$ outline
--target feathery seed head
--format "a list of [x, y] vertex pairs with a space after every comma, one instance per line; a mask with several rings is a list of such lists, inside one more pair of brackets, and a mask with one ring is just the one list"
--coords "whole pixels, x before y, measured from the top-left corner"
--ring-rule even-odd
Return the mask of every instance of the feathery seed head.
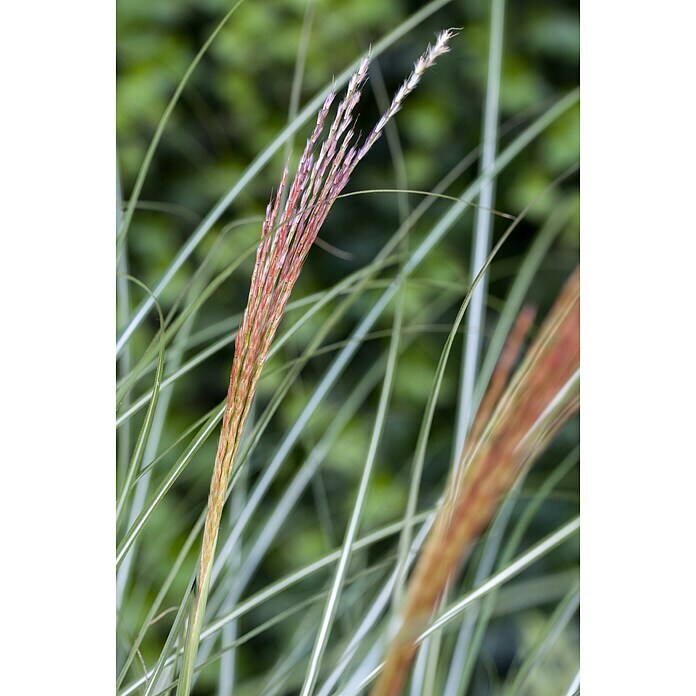
[[577, 375], [579, 365], [579, 270], [575, 271], [564, 287], [525, 358], [505, 389], [505, 383], [533, 318], [531, 310], [523, 309], [505, 348], [471, 430], [470, 438], [448, 483], [445, 498], [439, 510], [410, 580], [400, 629], [390, 645], [384, 667], [371, 696], [398, 696], [401, 692], [416, 651], [416, 639], [432, 614], [451, 574], [468, 554], [472, 544], [490, 521], [502, 498], [511, 488], [522, 470], [527, 467], [558, 429], [579, 407], [579, 395], [567, 387]]
[[[307, 141], [292, 182], [286, 165], [278, 189], [268, 205], [251, 281], [248, 300], [235, 344], [235, 350], [209, 502], [209, 509], [202, 554], [201, 571], [212, 556], [226, 491], [243, 426], [273, 339], [305, 259], [334, 202], [346, 185], [355, 166], [379, 137], [389, 119], [398, 111], [404, 99], [415, 87], [424, 71], [434, 63], [435, 58], [448, 50], [447, 43], [455, 33], [449, 30], [440, 33], [434, 43], [417, 62], [413, 73], [397, 93], [391, 105], [362, 144], [355, 143], [355, 111], [368, 73], [370, 54], [362, 59], [350, 80], [326, 135], [322, 137], [336, 93], [331, 89], [318, 113], [315, 126]], [[281, 211], [282, 200], [287, 190], [287, 199]]]

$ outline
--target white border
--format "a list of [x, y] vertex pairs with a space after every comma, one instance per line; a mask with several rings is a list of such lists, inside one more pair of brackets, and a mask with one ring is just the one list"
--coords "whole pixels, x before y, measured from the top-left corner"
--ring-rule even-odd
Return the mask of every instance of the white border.
[[585, 3], [582, 7], [582, 487], [582, 533], [581, 690], [587, 696], [610, 694], [682, 694], [694, 692], [693, 662], [696, 613], [693, 587], [695, 431], [694, 328], [694, 238], [696, 231], [692, 212], [695, 186], [694, 69], [694, 18], [690, 3]]
[[115, 639], [113, 559], [114, 438], [113, 433], [114, 250], [115, 190], [114, 7], [107, 3], [85, 1], [69, 3], [10, 3], [3, 9], [0, 42], [2, 214], [0, 293], [2, 298], [1, 408], [3, 429], [1, 498], [3, 667], [2, 692], [6, 694], [108, 694], [113, 692]]

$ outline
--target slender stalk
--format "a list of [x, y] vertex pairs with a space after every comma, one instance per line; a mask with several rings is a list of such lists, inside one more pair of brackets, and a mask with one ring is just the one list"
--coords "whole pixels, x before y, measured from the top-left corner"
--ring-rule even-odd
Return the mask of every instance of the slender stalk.
[[358, 530], [378, 449], [383, 431], [388, 407], [392, 391], [400, 331], [399, 319], [401, 315], [397, 313], [397, 324], [390, 347], [387, 366], [369, 449], [350, 521], [346, 531], [341, 554], [324, 612], [319, 630], [301, 692], [301, 696], [308, 696], [314, 691], [322, 658], [325, 650], [332, 624], [337, 608]]
[[[482, 155], [480, 163], [480, 172], [483, 176], [492, 169], [496, 159], [498, 131], [500, 80], [503, 44], [505, 0], [492, 0], [488, 71], [482, 139]], [[485, 299], [488, 279], [485, 273], [473, 295], [466, 325], [466, 336], [463, 355], [463, 369], [460, 390], [455, 448], [455, 458], [459, 457], [464, 447], [465, 438], [473, 413], [472, 400], [485, 314]], [[476, 211], [470, 277], [473, 282], [483, 265], [489, 252], [491, 233], [491, 215], [489, 211], [494, 206], [496, 177], [489, 177], [483, 185], [479, 197], [479, 206]]]
[[[130, 312], [130, 296], [129, 281], [126, 276], [129, 272], [129, 263], [128, 250], [124, 248], [124, 252], [117, 258], [116, 305], [117, 324], [120, 328], [128, 323]], [[130, 426], [129, 424], [118, 433], [118, 449], [117, 472], [119, 477], [123, 477], [128, 465], [131, 437]], [[117, 161], [116, 166], [116, 231], [117, 235], [123, 218], [122, 207], [122, 194], [120, 172]], [[131, 369], [132, 358], [130, 349], [125, 349], [118, 361], [119, 375], [127, 375]], [[130, 405], [129, 397], [124, 400], [124, 409]]]

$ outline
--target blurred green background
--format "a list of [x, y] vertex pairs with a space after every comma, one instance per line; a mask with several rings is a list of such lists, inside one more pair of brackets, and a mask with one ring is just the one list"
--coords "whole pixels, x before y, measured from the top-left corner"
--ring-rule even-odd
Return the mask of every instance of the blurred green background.
[[[319, 0], [309, 16], [307, 0], [243, 1], [217, 37], [187, 85], [159, 144], [127, 236], [127, 271], [152, 288], [202, 218], [288, 123], [298, 51], [306, 45], [299, 100], [300, 108], [380, 38], [424, 6], [407, 0]], [[348, 191], [402, 187], [429, 191], [480, 142], [487, 71], [490, 4], [481, 0], [447, 2], [375, 60], [359, 111], [364, 132], [375, 122], [386, 93], [392, 94], [438, 29], [460, 27], [449, 54], [441, 58], [393, 121], [399, 146], [383, 137], [354, 173]], [[428, 324], [430, 329], [416, 333], [399, 361], [393, 399], [361, 530], [362, 534], [400, 517], [405, 506], [415, 441], [443, 343], [468, 284], [474, 210], [468, 211], [417, 270], [408, 296], [405, 326]], [[119, 0], [117, 7], [117, 135], [119, 179], [126, 202], [158, 122], [188, 65], [232, 3], [219, 0]], [[519, 0], [506, 2], [504, 53], [500, 98], [502, 142], [507, 142], [554, 100], [576, 87], [579, 80], [579, 21], [577, 1]], [[345, 430], [250, 583], [244, 596], [335, 548], [342, 539], [373, 424], [379, 389], [375, 389]], [[206, 500], [217, 440], [216, 434], [204, 444], [146, 528], [124, 595], [120, 650], [125, 650], [148, 602], [154, 597]], [[578, 259], [578, 175], [571, 176], [538, 201], [502, 249], [491, 268], [484, 348], [521, 259], [550, 217], [564, 210], [562, 229], [551, 245], [527, 295], [543, 316]], [[328, 288], [369, 262], [398, 228], [403, 200], [393, 193], [373, 193], [337, 201], [319, 236], [332, 247], [314, 247], [292, 297], [297, 300]], [[289, 152], [284, 146], [237, 198], [160, 297], [165, 314], [244, 253], [258, 238], [262, 214]], [[516, 216], [579, 157], [579, 110], [574, 107], [523, 152], [497, 179], [496, 209]], [[160, 439], [154, 480], [176, 460], [176, 438], [225, 397], [232, 355], [230, 346], [213, 354], [174, 385]], [[261, 509], [266, 515], [296, 469], [331, 422], [349, 392], [389, 344], [383, 332], [365, 343], [289, 457]], [[441, 493], [452, 454], [462, 338], [458, 338], [436, 412], [421, 492], [420, 508], [433, 504]], [[335, 353], [313, 357], [275, 415], [241, 481], [242, 488], [252, 485]], [[253, 260], [250, 255], [197, 312], [188, 336], [200, 339], [183, 353], [184, 360], [209, 343], [216, 327], [244, 309]], [[493, 622], [483, 645], [493, 673], [503, 677], [515, 654], [533, 643], [537, 624], [554, 609], [542, 603]], [[261, 677], [293, 638], [299, 619], [290, 619], [242, 646], [237, 657], [238, 682]], [[578, 467], [567, 475], [528, 532], [531, 544], [578, 510]], [[283, 365], [299, 355], [331, 308], [306, 324], [266, 367], [257, 398], [259, 409], [267, 402], [283, 375]], [[522, 500], [577, 442], [576, 421], [567, 426], [524, 483]], [[328, 346], [346, 337], [377, 296], [368, 290], [323, 341]], [[529, 693], [552, 694], [567, 686], [567, 670], [559, 666], [528, 684]], [[148, 666], [158, 656], [170, 625], [165, 617], [152, 627], [140, 652]], [[568, 545], [528, 574], [566, 570], [577, 558], [577, 545]], [[143, 353], [159, 326], [153, 311], [130, 344], [131, 365]], [[409, 233], [412, 246], [450, 204], [438, 201]], [[195, 561], [195, 548], [163, 607], [177, 605]], [[475, 162], [446, 191], [457, 196], [479, 171]], [[214, 693], [215, 667], [204, 673], [196, 693]], [[268, 617], [260, 610], [244, 618], [239, 632], [251, 629]], [[491, 676], [481, 666], [473, 693], [486, 693]], [[291, 156], [296, 158], [312, 125], [308, 123], [295, 137]], [[578, 649], [569, 638], [554, 658], [561, 664]], [[144, 299], [142, 289], [129, 285], [131, 311]], [[151, 386], [151, 372], [135, 386], [136, 397]], [[511, 221], [495, 216], [494, 235], [499, 236]], [[378, 332], [391, 329], [391, 309], [374, 329]], [[129, 426], [131, 447], [143, 412]], [[423, 199], [412, 193], [404, 198], [411, 209]], [[249, 218], [249, 223], [230, 228], [229, 224]], [[293, 601], [308, 597], [304, 586]]]

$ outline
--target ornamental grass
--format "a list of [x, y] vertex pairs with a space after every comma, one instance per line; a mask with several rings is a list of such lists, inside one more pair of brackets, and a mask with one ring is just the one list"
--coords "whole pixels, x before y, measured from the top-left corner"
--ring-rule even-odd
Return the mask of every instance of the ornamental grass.
[[455, 33], [448, 30], [441, 32], [416, 63], [413, 71], [398, 90], [391, 103], [372, 130], [361, 142], [355, 131], [355, 110], [367, 77], [370, 57], [364, 58], [350, 81], [326, 135], [322, 137], [335, 94], [330, 92], [318, 114], [316, 125], [307, 142], [292, 183], [288, 185], [289, 173], [286, 167], [276, 194], [268, 204], [245, 311], [237, 336], [228, 392], [210, 489], [195, 597], [186, 635], [184, 655], [177, 694], [185, 696], [189, 693], [209, 588], [221, 518], [231, 476], [235, 468], [235, 457], [263, 367], [290, 296], [306, 258], [333, 204], [348, 182], [353, 170], [381, 135], [390, 119], [399, 111], [405, 99], [416, 87], [425, 71], [432, 66], [437, 58], [449, 50], [448, 43]]
[[507, 385], [508, 378], [525, 336], [532, 323], [533, 313], [529, 308], [523, 309], [511, 334], [470, 431], [468, 441], [448, 482], [444, 499], [410, 579], [398, 630], [389, 644], [384, 665], [372, 691], [372, 696], [396, 696], [402, 692], [418, 647], [418, 638], [430, 621], [451, 577], [470, 554], [473, 545], [493, 517], [502, 500], [558, 430], [579, 407], [579, 364], [580, 352], [579, 329], [579, 268], [565, 285], [522, 362]]

